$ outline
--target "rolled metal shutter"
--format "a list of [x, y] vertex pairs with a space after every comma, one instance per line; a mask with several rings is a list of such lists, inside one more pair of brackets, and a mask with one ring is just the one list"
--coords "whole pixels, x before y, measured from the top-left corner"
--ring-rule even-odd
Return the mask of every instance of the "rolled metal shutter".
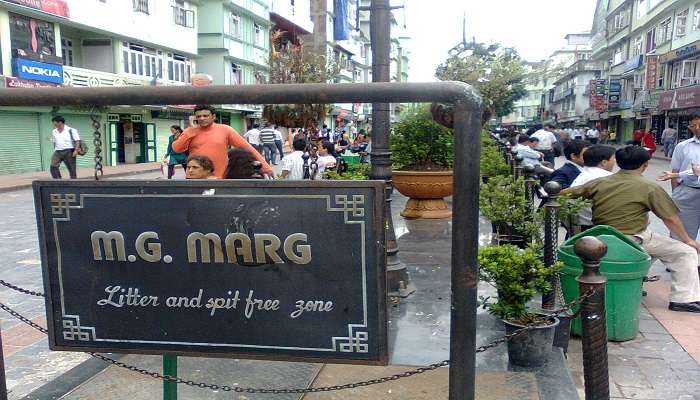
[[[35, 113], [0, 112], [0, 119], [3, 121], [0, 124], [0, 174], [10, 174], [26, 172], [38, 171], [42, 170], [41, 149], [41, 133], [39, 130], [39, 114]], [[52, 132], [46, 132], [47, 136]]]

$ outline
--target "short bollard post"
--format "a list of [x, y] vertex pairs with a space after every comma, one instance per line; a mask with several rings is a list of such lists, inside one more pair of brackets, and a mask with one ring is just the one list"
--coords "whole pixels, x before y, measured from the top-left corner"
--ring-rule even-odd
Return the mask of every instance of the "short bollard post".
[[[558, 238], [559, 226], [560, 222], [559, 217], [559, 210], [561, 206], [557, 200], [562, 187], [556, 182], [550, 181], [545, 184], [544, 188], [548, 195], [548, 200], [544, 207], [544, 254], [543, 261], [546, 267], [551, 267], [557, 260]], [[550, 290], [542, 295], [542, 309], [553, 309], [556, 305], [556, 297], [557, 289], [560, 285], [559, 276], [556, 274], [550, 278]]]
[[532, 211], [534, 208], [535, 190], [536, 186], [535, 173], [535, 167], [529, 164], [522, 167], [523, 174], [525, 178], [525, 196], [528, 206]]
[[511, 170], [511, 172], [514, 176], [515, 170], [515, 165], [516, 161], [515, 159], [517, 155], [518, 155], [517, 150], [511, 149], [509, 155], [509, 163]]
[[600, 261], [607, 252], [607, 244], [594, 237], [587, 236], [580, 239], [575, 243], [574, 250], [577, 256], [582, 260], [583, 272], [578, 278], [580, 294], [583, 294], [593, 290], [593, 294], [581, 303], [582, 338], [585, 396], [585, 400], [609, 400], [609, 384], [605, 302], [605, 288], [606, 278], [600, 272]]
[[524, 159], [523, 156], [519, 154], [515, 156], [513, 175], [516, 179], [522, 176], [522, 163]]
[[[163, 375], [167, 375], [173, 377], [177, 377], [177, 356], [171, 355], [163, 355]], [[177, 383], [169, 380], [163, 380], [163, 400], [177, 400]]]

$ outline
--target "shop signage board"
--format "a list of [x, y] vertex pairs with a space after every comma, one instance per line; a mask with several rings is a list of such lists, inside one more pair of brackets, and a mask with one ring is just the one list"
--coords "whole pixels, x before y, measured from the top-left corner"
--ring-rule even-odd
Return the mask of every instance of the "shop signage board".
[[621, 86], [621, 81], [619, 76], [610, 76], [608, 86], [608, 109], [612, 110], [619, 108], [620, 104]]
[[40, 236], [50, 349], [54, 350], [196, 355], [302, 361], [387, 364], [384, 187], [382, 182], [291, 182], [214, 180], [210, 181], [132, 181], [118, 182], [38, 181], [33, 184]]
[[672, 51], [660, 56], [658, 62], [661, 63], [668, 63], [676, 60], [693, 56], [700, 53], [700, 41], [696, 41], [688, 45]]
[[632, 71], [637, 69], [642, 65], [643, 61], [643, 55], [635, 55], [628, 59], [626, 63], [625, 64], [624, 72], [627, 72]]
[[63, 0], [3, 0], [8, 2], [36, 9], [44, 12], [50, 14], [67, 18], [69, 17], [69, 8], [67, 3]]
[[44, 82], [34, 81], [12, 77], [5, 77], [5, 87], [10, 88], [36, 88], [53, 87], [57, 87], [61, 85], [48, 82]]
[[656, 88], [657, 82], [658, 58], [658, 56], [651, 55], [647, 56], [646, 67], [646, 84], [645, 88], [649, 90]]
[[56, 84], [63, 84], [63, 65], [52, 64], [17, 58], [13, 59], [13, 71], [15, 76], [19, 78], [43, 82], [48, 82]]
[[659, 110], [668, 110], [695, 107], [700, 107], [700, 87], [692, 86], [693, 87], [682, 88], [663, 92], [659, 97]]

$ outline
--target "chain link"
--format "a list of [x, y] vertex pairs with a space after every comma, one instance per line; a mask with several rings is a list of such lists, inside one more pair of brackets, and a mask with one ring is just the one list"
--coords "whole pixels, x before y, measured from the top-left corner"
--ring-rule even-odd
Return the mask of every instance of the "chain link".
[[95, 180], [99, 180], [103, 177], [104, 171], [103, 172], [102, 141], [102, 136], [100, 132], [101, 126], [101, 117], [97, 114], [95, 106], [90, 111], [90, 117], [92, 121], [92, 125], [94, 132], [93, 134], [94, 136], [93, 142], [94, 146], [94, 159], [95, 163], [94, 172], [94, 176]]
[[40, 297], [45, 297], [44, 293], [33, 291], [19, 287], [4, 281], [0, 279], [0, 284], [18, 292], [29, 295]]
[[[450, 365], [450, 359], [389, 376], [358, 382], [323, 387], [301, 388], [283, 388], [279, 389], [265, 388], [253, 388], [213, 384], [184, 379], [167, 375], [130, 365], [98, 353], [87, 352], [93, 357], [118, 367], [161, 380], [194, 387], [205, 388], [218, 391], [255, 394], [299, 394], [338, 391], [384, 383], [425, 373]], [[534, 324], [519, 329], [509, 334], [503, 336], [485, 345], [477, 347], [476, 353], [480, 353], [496, 347], [528, 331], [537, 328]], [[593, 295], [596, 291], [591, 289], [559, 309], [552, 311], [551, 316], [560, 316]], [[48, 330], [33, 322], [0, 302], [0, 307], [16, 318], [43, 333], [48, 335]]]

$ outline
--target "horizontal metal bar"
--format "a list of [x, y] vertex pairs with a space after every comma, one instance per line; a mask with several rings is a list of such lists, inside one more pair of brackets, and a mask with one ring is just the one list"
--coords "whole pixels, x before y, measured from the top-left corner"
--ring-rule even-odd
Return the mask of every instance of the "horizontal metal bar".
[[66, 87], [48, 88], [22, 88], [0, 89], [0, 106], [98, 106], [121, 105], [230, 104], [297, 104], [320, 103], [352, 103], [429, 102], [433, 101], [451, 103], [461, 100], [475, 108], [481, 107], [480, 97], [470, 85], [460, 82], [435, 82], [433, 83], [363, 83], [341, 84], [288, 84], [212, 86], [202, 87], [180, 86], [136, 87], [103, 87], [81, 88]]

